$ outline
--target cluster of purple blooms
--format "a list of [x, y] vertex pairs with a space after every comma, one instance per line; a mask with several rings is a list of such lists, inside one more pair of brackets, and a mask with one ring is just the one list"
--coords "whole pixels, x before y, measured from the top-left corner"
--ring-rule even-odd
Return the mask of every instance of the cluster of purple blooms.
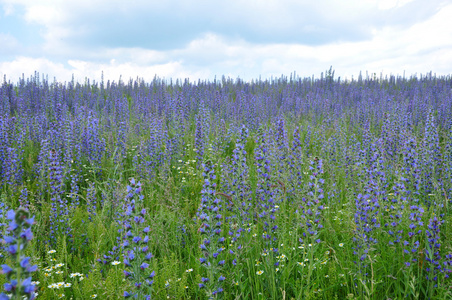
[[31, 258], [23, 256], [23, 252], [33, 237], [33, 234], [31, 228], [34, 222], [34, 217], [30, 217], [29, 212], [22, 208], [17, 209], [17, 211], [11, 210], [7, 212], [7, 218], [10, 222], [8, 228], [8, 235], [3, 236], [3, 241], [6, 245], [6, 251], [11, 256], [12, 260], [17, 262], [17, 265], [10, 266], [6, 264], [2, 264], [2, 273], [5, 274], [8, 281], [4, 286], [5, 293], [0, 294], [0, 299], [3, 300], [10, 299], [10, 295], [15, 299], [20, 299], [22, 298], [31, 300], [36, 297], [36, 288], [32, 281], [32, 273], [37, 270], [37, 266], [30, 263]]
[[[252, 207], [251, 189], [249, 183], [249, 169], [247, 162], [245, 146], [248, 138], [248, 129], [243, 125], [240, 130], [240, 136], [237, 138], [231, 159], [231, 164], [226, 167], [226, 171], [224, 176], [226, 193], [230, 194], [230, 201], [227, 208], [232, 212], [228, 219], [229, 223], [229, 230], [228, 234], [231, 239], [232, 246], [229, 250], [229, 254], [233, 257], [231, 265], [235, 266], [243, 260], [242, 256], [245, 233], [248, 232], [243, 228], [252, 221], [249, 211]], [[242, 275], [240, 268], [235, 267], [237, 283]]]
[[48, 155], [49, 155], [48, 184], [50, 188], [51, 213], [50, 218], [50, 237], [49, 242], [52, 246], [56, 246], [58, 237], [63, 234], [71, 239], [72, 237], [71, 229], [69, 223], [70, 208], [68, 204], [67, 198], [63, 196], [64, 177], [63, 170], [63, 166], [60, 164], [58, 154], [55, 149], [51, 149]]
[[275, 187], [274, 186], [274, 181], [272, 181], [272, 164], [269, 152], [269, 148], [267, 136], [263, 128], [260, 128], [256, 142], [255, 157], [255, 161], [257, 168], [258, 179], [256, 192], [257, 200], [256, 204], [258, 213], [257, 216], [257, 221], [261, 220], [264, 230], [263, 237], [269, 248], [273, 248], [274, 253], [278, 251], [277, 246], [277, 239], [276, 232], [278, 228], [276, 224], [276, 213], [278, 209], [278, 199]]
[[203, 129], [203, 122], [202, 115], [198, 113], [196, 120], [195, 142], [195, 146], [196, 158], [198, 166], [202, 165], [205, 149], [205, 141]]
[[301, 144], [300, 135], [300, 131], [299, 127], [296, 127], [293, 133], [293, 138], [291, 150], [289, 156], [288, 162], [288, 166], [290, 170], [290, 176], [289, 180], [290, 184], [289, 194], [294, 195], [291, 197], [295, 198], [302, 192], [302, 188], [304, 180], [303, 179], [303, 175], [302, 166], [301, 162], [303, 158], [303, 149]]
[[434, 287], [437, 287], [438, 280], [438, 276], [443, 275], [445, 279], [449, 278], [452, 271], [452, 253], [447, 254], [442, 257], [441, 250], [441, 227], [444, 222], [445, 221], [441, 220], [435, 215], [434, 217], [430, 219], [429, 223], [426, 230], [426, 238], [427, 238], [425, 250], [425, 261], [427, 262], [425, 270], [427, 271], [426, 279], [434, 283]]
[[[96, 213], [104, 204], [95, 197], [96, 187], [90, 185], [88, 178], [101, 182], [106, 178], [103, 162], [116, 162], [118, 174], [125, 171], [125, 164], [131, 163], [138, 177], [152, 184], [169, 174], [174, 162], [183, 157], [196, 158], [199, 170], [203, 171], [204, 181], [198, 218], [202, 237], [200, 262], [205, 269], [200, 285], [212, 296], [222, 293], [224, 277], [223, 244], [227, 235], [238, 247], [230, 248], [235, 266], [241, 249], [245, 223], [254, 222], [263, 235], [266, 247], [277, 250], [279, 230], [278, 208], [286, 198], [299, 205], [303, 228], [302, 243], [316, 243], [322, 239], [324, 205], [338, 199], [327, 196], [324, 179], [334, 183], [343, 172], [345, 195], [354, 195], [354, 250], [358, 268], [366, 273], [369, 253], [384, 233], [390, 235], [389, 246], [404, 254], [400, 264], [407, 272], [421, 266], [430, 281], [438, 282], [441, 274], [448, 277], [452, 257], [441, 251], [440, 245], [445, 243], [441, 230], [444, 208], [433, 199], [452, 199], [452, 110], [449, 78], [427, 77], [406, 79], [393, 77], [378, 81], [360, 78], [345, 84], [339, 80], [286, 78], [248, 83], [224, 78], [220, 81], [191, 83], [187, 81], [169, 85], [163, 81], [119, 83], [53, 84], [36, 76], [29, 79], [22, 78], [17, 86], [5, 82], [0, 88], [0, 186], [12, 200], [9, 207], [18, 202], [25, 207], [36, 208], [41, 203], [50, 203], [49, 236], [40, 237], [55, 245], [62, 237], [80, 233], [70, 227], [71, 213], [82, 205], [91, 220], [97, 220]], [[120, 240], [101, 260], [104, 264], [123, 255], [126, 267], [125, 274], [133, 288], [124, 296], [151, 295], [153, 279], [149, 234], [140, 183], [131, 180], [122, 213]], [[216, 179], [213, 163], [207, 160], [213, 156], [230, 157], [222, 181]], [[248, 135], [254, 138], [259, 127], [258, 137], [249, 154], [246, 150]], [[37, 158], [24, 151], [35, 146], [41, 150]], [[432, 209], [438, 207], [438, 214], [426, 222]], [[207, 150], [214, 132], [213, 151]], [[230, 136], [241, 134], [234, 145]], [[20, 235], [14, 234], [8, 241], [18, 239]], [[425, 255], [425, 265], [419, 260]]]
[[309, 172], [310, 172], [309, 177], [307, 197], [303, 197], [299, 208], [302, 221], [302, 225], [304, 229], [303, 233], [303, 237], [299, 239], [299, 243], [320, 243], [320, 232], [323, 227], [322, 222], [322, 212], [324, 209], [324, 203], [325, 199], [323, 188], [325, 181], [322, 177], [323, 172], [323, 163], [322, 159], [316, 157], [310, 161]]
[[[423, 158], [423, 168], [424, 166], [423, 175], [423, 189], [425, 194], [431, 193], [434, 187], [434, 184], [437, 184], [440, 188], [442, 185], [441, 171], [442, 167], [442, 161], [441, 149], [439, 145], [439, 137], [434, 118], [433, 111], [429, 110], [426, 120], [424, 137]], [[428, 200], [428, 205], [432, 204]], [[434, 179], [437, 179], [437, 182], [434, 182]]]
[[235, 145], [231, 158], [231, 163], [222, 167], [224, 172], [222, 177], [224, 184], [224, 190], [228, 196], [230, 196], [228, 207], [229, 210], [233, 211], [233, 216], [229, 219], [236, 221], [240, 227], [245, 221], [250, 221], [249, 215], [251, 190], [249, 184], [249, 169], [247, 162], [245, 146], [247, 142], [248, 134], [248, 130], [244, 125], [240, 130], [240, 135], [237, 139]]
[[205, 270], [206, 277], [202, 277], [199, 287], [205, 289], [208, 297], [215, 297], [223, 292], [222, 284], [225, 279], [221, 272], [225, 263], [222, 253], [224, 249], [225, 238], [223, 232], [223, 220], [221, 200], [216, 194], [216, 178], [214, 164], [209, 160], [203, 164], [203, 174], [204, 182], [201, 194], [201, 203], [198, 212], [198, 217], [200, 224], [199, 231], [202, 237], [202, 242], [200, 246], [203, 255], [199, 260], [200, 264]]
[[141, 183], [132, 178], [127, 188], [127, 195], [124, 203], [125, 207], [123, 227], [124, 225], [124, 240], [122, 245], [124, 258], [123, 261], [125, 266], [124, 275], [133, 285], [133, 291], [124, 291], [124, 298], [135, 297], [142, 299], [151, 299], [152, 291], [153, 279], [155, 275], [155, 271], [150, 271], [151, 267], [150, 262], [153, 256], [150, 250], [150, 242], [149, 237], [150, 227], [146, 225], [146, 210], [143, 204], [143, 197]]

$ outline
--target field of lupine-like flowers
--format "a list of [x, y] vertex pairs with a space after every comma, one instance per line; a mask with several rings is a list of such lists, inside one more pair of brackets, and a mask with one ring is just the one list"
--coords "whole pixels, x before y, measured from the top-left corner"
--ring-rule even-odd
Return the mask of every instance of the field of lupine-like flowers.
[[92, 299], [313, 299], [446, 299], [452, 297], [452, 77], [425, 76], [406, 78], [397, 77], [362, 79], [344, 82], [328, 74], [319, 78], [285, 78], [247, 82], [225, 78], [211, 82], [165, 81], [157, 78], [151, 81], [64, 83], [42, 79], [38, 75], [13, 83], [4, 81], [0, 89], [0, 221], [1, 299]]

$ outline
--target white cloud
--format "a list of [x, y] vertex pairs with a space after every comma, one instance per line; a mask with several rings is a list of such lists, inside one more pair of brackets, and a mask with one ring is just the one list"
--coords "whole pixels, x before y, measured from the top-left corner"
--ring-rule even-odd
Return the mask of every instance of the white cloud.
[[11, 4], [4, 4], [3, 7], [3, 12], [4, 16], [9, 16], [13, 14], [14, 14], [15, 10], [14, 11], [14, 6]]
[[43, 27], [43, 37], [47, 40], [42, 53], [61, 55], [65, 53], [80, 53], [79, 49], [72, 49], [92, 46], [101, 47], [135, 47], [167, 49], [177, 49], [187, 42], [186, 37], [195, 38], [207, 32], [212, 32], [230, 38], [241, 38], [254, 43], [300, 43], [314, 45], [325, 44], [336, 41], [355, 41], [371, 38], [372, 29], [388, 25], [408, 26], [433, 14], [440, 6], [441, 0], [345, 0], [341, 1], [331, 0], [320, 1], [298, 0], [256, 0], [244, 1], [240, 0], [220, 1], [195, 0], [187, 1], [165, 0], [167, 1], [147, 0], [121, 1], [117, 0], [81, 0], [77, 1], [63, 0], [0, 0], [7, 7], [21, 6], [25, 12], [24, 17], [30, 24], [35, 24]]
[[19, 44], [16, 38], [13, 36], [9, 34], [2, 34], [0, 31], [0, 54], [4, 54], [5, 55], [13, 52], [18, 50], [19, 46]]
[[40, 72], [42, 74], [47, 74], [51, 77], [56, 76], [59, 81], [61, 76], [63, 81], [66, 79], [68, 70], [64, 66], [63, 64], [53, 62], [47, 59], [43, 58], [17, 57], [12, 61], [0, 62], [0, 75], [3, 77], [5, 74], [10, 81], [15, 81], [24, 74], [25, 78], [31, 75], [36, 71]]
[[64, 20], [65, 15], [64, 11], [58, 8], [58, 6], [40, 5], [35, 4], [27, 7], [26, 11], [25, 16], [26, 21], [30, 22], [34, 22], [47, 25], [56, 24]]
[[0, 77], [6, 75], [8, 80], [15, 81], [23, 75], [26, 77], [32, 75], [35, 71], [47, 75], [51, 78], [55, 77], [59, 81], [71, 81], [73, 74], [76, 81], [83, 82], [85, 78], [100, 81], [103, 70], [105, 80], [113, 80], [117, 81], [121, 76], [123, 80], [134, 79], [138, 77], [150, 81], [156, 76], [167, 79], [172, 78], [207, 78], [209, 75], [200, 71], [194, 72], [183, 67], [180, 62], [174, 61], [162, 64], [148, 65], [141, 65], [134, 63], [116, 63], [114, 59], [107, 63], [100, 63], [84, 61], [68, 60], [68, 67], [60, 63], [56, 63], [44, 58], [17, 57], [14, 61], [8, 62], [0, 62]]
[[402, 7], [409, 3], [413, 1], [414, 0], [365, 0], [365, 2], [372, 3], [370, 4], [376, 5], [377, 8], [381, 10], [388, 10], [393, 8]]
[[[72, 30], [57, 26], [46, 33], [47, 43], [44, 48], [50, 55], [34, 58], [21, 56], [10, 62], [0, 62], [0, 71], [14, 81], [23, 74], [30, 75], [36, 70], [62, 81], [70, 80], [72, 76], [81, 81], [86, 77], [99, 80], [103, 70], [105, 79], [116, 80], [122, 75], [122, 79], [141, 77], [149, 81], [156, 75], [167, 78], [213, 79], [224, 74], [245, 79], [285, 75], [295, 71], [302, 76], [317, 75], [333, 66], [337, 76], [345, 77], [357, 76], [360, 71], [369, 71], [370, 73], [401, 74], [425, 73], [431, 71], [441, 75], [449, 74], [452, 63], [452, 18], [452, 4], [444, 7], [433, 16], [412, 26], [403, 28], [389, 25], [373, 29], [370, 38], [364, 40], [330, 43], [319, 45], [306, 45], [294, 43], [258, 43], [249, 41], [242, 37], [233, 37], [210, 31], [186, 44], [171, 50], [155, 50], [142, 47], [105, 47], [71, 46], [60, 41], [61, 39], [75, 34]], [[55, 11], [48, 12], [46, 19], [38, 15], [44, 2], [35, 2], [36, 7], [30, 8], [28, 17], [30, 21], [49, 24], [66, 22], [70, 16], [56, 16], [60, 9], [57, 4]], [[279, 13], [290, 17], [290, 13], [276, 6], [270, 1], [267, 6], [261, 6], [262, 15], [279, 9]], [[366, 6], [378, 6], [382, 9], [390, 10], [389, 4], [370, 0], [359, 5]], [[14, 45], [14, 37], [0, 35], [0, 44], [10, 38], [9, 45]], [[410, 1], [406, 0], [392, 3], [396, 7], [408, 6]], [[245, 4], [245, 10], [250, 9], [256, 2], [251, 1]], [[59, 57], [59, 63], [51, 57]], [[353, 2], [345, 1], [346, 7]], [[90, 1], [84, 1], [81, 6], [86, 5]], [[163, 10], [166, 4], [159, 4]], [[63, 0], [59, 5], [67, 5]], [[48, 22], [47, 17], [55, 18]], [[129, 9], [124, 5], [123, 10]], [[294, 1], [295, 5], [300, 2]]]

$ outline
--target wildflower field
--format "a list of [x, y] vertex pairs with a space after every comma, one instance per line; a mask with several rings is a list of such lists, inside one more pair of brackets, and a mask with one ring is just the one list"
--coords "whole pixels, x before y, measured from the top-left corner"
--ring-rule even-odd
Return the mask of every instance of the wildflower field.
[[131, 80], [127, 82], [57, 82], [35, 76], [12, 83], [5, 80], [0, 89], [0, 223], [1, 299], [259, 299], [452, 299], [452, 293], [452, 89], [452, 78], [435, 76], [368, 78], [344, 81], [329, 72], [319, 78], [286, 77], [248, 82], [223, 78], [213, 81]]

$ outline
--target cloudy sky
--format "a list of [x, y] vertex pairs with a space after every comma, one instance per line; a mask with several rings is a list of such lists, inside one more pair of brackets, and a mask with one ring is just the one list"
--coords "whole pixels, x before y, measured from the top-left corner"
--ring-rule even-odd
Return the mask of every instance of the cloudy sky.
[[439, 75], [452, 74], [452, 0], [215, 0], [32, 0], [0, 0], [0, 75], [14, 82], [24, 73], [27, 78], [36, 71], [61, 81], [69, 81], [73, 76], [82, 83], [86, 77], [99, 81], [103, 70], [105, 78], [117, 81], [121, 75], [124, 79], [140, 77], [150, 81], [155, 75], [166, 78], [214, 79], [223, 76], [248, 80], [289, 74], [295, 71], [300, 77], [317, 76], [332, 66], [337, 77], [357, 77], [360, 71], [372, 73], [418, 75], [431, 71]]

